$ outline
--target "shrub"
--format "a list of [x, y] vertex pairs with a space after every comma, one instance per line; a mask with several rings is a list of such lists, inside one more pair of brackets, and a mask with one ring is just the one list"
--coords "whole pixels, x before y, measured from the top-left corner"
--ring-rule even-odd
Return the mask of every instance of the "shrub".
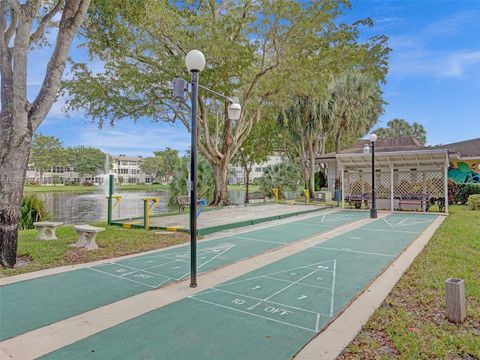
[[23, 197], [22, 201], [21, 210], [21, 214], [19, 222], [19, 230], [34, 229], [33, 223], [35, 222], [47, 220], [49, 215], [47, 209], [43, 200], [39, 198], [37, 194], [30, 194]]
[[448, 180], [448, 202], [450, 205], [454, 203], [454, 197], [457, 190], [457, 184], [451, 180]]
[[[187, 187], [188, 175], [188, 171], [190, 164], [190, 158], [184, 157], [180, 166], [175, 172], [169, 185], [169, 195], [167, 205], [170, 210], [178, 209], [177, 197], [181, 195], [189, 195]], [[197, 164], [197, 189], [198, 199], [207, 199], [209, 203], [213, 200], [214, 183], [213, 170], [208, 162], [203, 157], [199, 157]]]
[[480, 194], [475, 194], [477, 195], [470, 195], [468, 199], [468, 205], [471, 210], [480, 210]]
[[283, 162], [278, 164], [267, 167], [262, 178], [259, 179], [259, 181], [261, 188], [266, 194], [267, 196], [272, 197], [273, 193], [272, 188], [278, 188], [280, 193], [279, 196], [284, 197], [285, 191], [290, 190], [297, 190], [301, 179], [301, 173], [298, 169], [293, 163], [289, 162]]
[[457, 188], [454, 197], [454, 202], [457, 203], [466, 204], [470, 195], [480, 194], [480, 185], [476, 184], [457, 184]]

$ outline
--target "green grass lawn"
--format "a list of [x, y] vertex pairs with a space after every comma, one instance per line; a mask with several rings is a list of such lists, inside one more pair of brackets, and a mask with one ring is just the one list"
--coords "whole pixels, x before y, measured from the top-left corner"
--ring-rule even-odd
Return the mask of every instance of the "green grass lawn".
[[[65, 192], [80, 193], [87, 192], [102, 191], [103, 187], [96, 186], [70, 185], [63, 186], [24, 186], [24, 193], [40, 193], [61, 192]], [[145, 185], [127, 184], [125, 185], [115, 185], [115, 191], [147, 191], [168, 190], [168, 185], [157, 184], [149, 185]]]
[[98, 250], [90, 251], [70, 247], [69, 245], [77, 241], [78, 237], [72, 226], [61, 226], [56, 231], [58, 240], [42, 241], [35, 240], [37, 230], [27, 230], [19, 231], [18, 251], [17, 256], [32, 260], [26, 266], [15, 269], [0, 269], [0, 276], [7, 276], [60, 266], [82, 263], [104, 259], [151, 250], [173, 245], [187, 241], [189, 234], [179, 233], [157, 234], [153, 231], [146, 232], [141, 229], [125, 229], [118, 227], [107, 227], [105, 223], [95, 223], [91, 225], [106, 227], [106, 231], [99, 233], [97, 237]]
[[[448, 217], [437, 231], [423, 251], [415, 260], [388, 297], [364, 327], [360, 333], [338, 359], [480, 359], [480, 211], [472, 211], [463, 206], [452, 206]], [[467, 321], [459, 325], [450, 324], [445, 317], [445, 280], [452, 277], [465, 279], [467, 305]]]

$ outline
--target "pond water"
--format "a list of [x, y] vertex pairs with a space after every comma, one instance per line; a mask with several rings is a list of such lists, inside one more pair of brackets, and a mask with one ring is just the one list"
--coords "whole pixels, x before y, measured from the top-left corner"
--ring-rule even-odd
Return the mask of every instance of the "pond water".
[[[95, 221], [106, 221], [107, 215], [107, 202], [105, 193], [101, 191], [92, 193], [71, 193], [67, 192], [49, 193], [39, 193], [38, 195], [45, 203], [50, 215], [50, 220], [55, 221], [61, 221], [70, 224], [77, 224]], [[143, 198], [148, 197], [159, 197], [160, 201], [156, 208], [152, 211], [155, 213], [168, 212], [168, 206], [167, 208], [168, 191], [162, 190], [156, 191], [123, 191], [115, 192], [115, 195], [121, 195], [122, 198], [118, 204], [113, 210], [113, 219], [126, 219], [143, 217]], [[229, 193], [231, 204], [243, 204], [245, 197], [245, 191], [239, 190], [231, 190]]]

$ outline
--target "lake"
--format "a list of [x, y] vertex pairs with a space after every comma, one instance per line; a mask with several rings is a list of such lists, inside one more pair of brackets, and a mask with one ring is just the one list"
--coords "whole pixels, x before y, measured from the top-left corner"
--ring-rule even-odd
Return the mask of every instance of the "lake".
[[[106, 221], [107, 217], [107, 201], [105, 192], [81, 193], [57, 192], [59, 193], [39, 193], [38, 195], [45, 203], [50, 215], [50, 220], [55, 221], [61, 221], [65, 223], [72, 224], [88, 223], [94, 221]], [[118, 205], [113, 209], [113, 219], [125, 219], [143, 217], [143, 198], [148, 197], [160, 197], [160, 202], [154, 210], [154, 213], [168, 212], [167, 201], [169, 192], [165, 190], [159, 190], [157, 191], [120, 191], [115, 193], [115, 195], [121, 195], [122, 198]], [[239, 190], [229, 190], [230, 200], [232, 204], [243, 204], [245, 196], [245, 191]]]

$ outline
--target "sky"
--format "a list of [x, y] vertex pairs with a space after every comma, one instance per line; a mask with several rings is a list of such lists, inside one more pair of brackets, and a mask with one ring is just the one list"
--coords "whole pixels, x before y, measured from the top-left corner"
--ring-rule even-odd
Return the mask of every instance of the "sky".
[[[464, 1], [415, 1], [353, 0], [351, 9], [341, 19], [347, 23], [367, 17], [372, 18], [375, 24], [374, 28], [363, 31], [362, 38], [383, 33], [389, 37], [389, 45], [393, 50], [390, 58], [387, 82], [383, 87], [385, 99], [388, 103], [378, 125], [385, 126], [388, 121], [394, 118], [403, 118], [410, 122], [416, 121], [424, 125], [427, 131], [427, 144], [443, 144], [480, 137], [480, 0]], [[107, 124], [101, 130], [80, 112], [66, 115], [63, 109], [64, 99], [59, 99], [53, 106], [49, 114], [37, 131], [45, 135], [55, 136], [61, 139], [65, 146], [85, 145], [97, 147], [112, 155], [118, 154], [151, 156], [153, 151], [171, 147], [183, 152], [189, 148], [189, 135], [182, 124], [154, 123], [146, 119], [136, 123], [127, 119], [117, 122], [113, 128]], [[45, 48], [34, 52], [30, 57], [28, 88], [30, 97], [34, 96], [39, 89], [51, 49]], [[87, 60], [85, 49], [77, 46], [78, 40], [71, 49], [71, 57], [79, 62]], [[91, 67], [102, 66], [91, 62]]]

